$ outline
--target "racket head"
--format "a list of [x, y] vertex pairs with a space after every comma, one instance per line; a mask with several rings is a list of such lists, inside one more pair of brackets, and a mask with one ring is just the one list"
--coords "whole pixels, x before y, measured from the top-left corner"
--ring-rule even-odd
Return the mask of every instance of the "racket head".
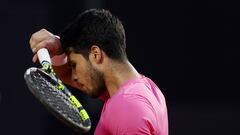
[[59, 90], [53, 85], [53, 81], [51, 76], [50, 76], [41, 69], [33, 67], [28, 69], [27, 69], [25, 73], [24, 74], [24, 78], [28, 88], [35, 97], [37, 99], [44, 105], [47, 110], [51, 112], [54, 116], [64, 123], [75, 131], [78, 132], [87, 132], [89, 131], [91, 127], [91, 123], [90, 119], [86, 120], [83, 121], [81, 117], [80, 116], [80, 111], [71, 104], [68, 96]]

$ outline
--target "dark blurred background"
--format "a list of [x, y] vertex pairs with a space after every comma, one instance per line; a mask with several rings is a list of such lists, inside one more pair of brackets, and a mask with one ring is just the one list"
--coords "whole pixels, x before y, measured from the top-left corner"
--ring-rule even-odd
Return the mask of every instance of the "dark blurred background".
[[[64, 125], [52, 116], [33, 96], [28, 90], [23, 79], [23, 74], [28, 67], [40, 65], [31, 63], [32, 54], [28, 42], [31, 34], [43, 28], [45, 28], [56, 34], [60, 33], [62, 29], [80, 13], [86, 9], [93, 8], [105, 8], [111, 11], [121, 19], [125, 27], [127, 38], [127, 51], [129, 59], [139, 72], [151, 78], [160, 87], [166, 98], [169, 114], [169, 129], [170, 135], [233, 135], [240, 134], [239, 128], [240, 112], [239, 86], [240, 66], [239, 62], [240, 56], [240, 42], [239, 38], [240, 34], [240, 10], [238, 1], [193, 1], [189, 0], [161, 1], [99, 0], [70, 0], [64, 1], [42, 0], [0, 0], [0, 42], [1, 50], [0, 56], [2, 60], [0, 68], [1, 73], [0, 102], [0, 135], [12, 135], [16, 134], [27, 135], [51, 135], [55, 134], [62, 135], [75, 135], [77, 134]], [[97, 99], [91, 99], [76, 90], [72, 89], [88, 111], [93, 122], [93, 128], [87, 135], [92, 135], [101, 113], [102, 102]]]

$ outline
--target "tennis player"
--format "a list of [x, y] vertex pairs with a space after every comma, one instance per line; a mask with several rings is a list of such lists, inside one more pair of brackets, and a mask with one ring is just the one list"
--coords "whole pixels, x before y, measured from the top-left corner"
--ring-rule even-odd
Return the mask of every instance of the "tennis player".
[[53, 67], [59, 78], [65, 83], [79, 89], [94, 98], [100, 98], [105, 101], [104, 105], [102, 109], [101, 117], [95, 130], [95, 135], [168, 135], [168, 117], [166, 104], [164, 96], [158, 87], [152, 80], [138, 72], [128, 60], [126, 52], [126, 40], [124, 28], [120, 20], [115, 16], [110, 13], [110, 11], [102, 9], [91, 9], [83, 12], [71, 23], [65, 28], [59, 38], [45, 29], [38, 31], [31, 36], [30, 43], [31, 48], [34, 54], [33, 58], [33, 62], [37, 62], [37, 57], [36, 53], [39, 49], [44, 47], [48, 49], [52, 58]]

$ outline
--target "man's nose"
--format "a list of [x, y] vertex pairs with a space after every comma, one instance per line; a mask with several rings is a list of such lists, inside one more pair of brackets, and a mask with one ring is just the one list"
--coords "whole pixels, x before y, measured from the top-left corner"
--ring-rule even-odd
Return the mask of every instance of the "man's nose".
[[77, 77], [75, 70], [72, 70], [72, 80], [76, 82], [77, 82], [78, 78]]

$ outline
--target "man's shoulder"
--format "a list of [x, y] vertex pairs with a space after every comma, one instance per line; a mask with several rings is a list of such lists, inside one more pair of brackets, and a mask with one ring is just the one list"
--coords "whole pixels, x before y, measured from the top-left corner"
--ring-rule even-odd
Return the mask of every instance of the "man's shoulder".
[[119, 92], [120, 90], [119, 94], [124, 95], [132, 94], [136, 95], [141, 94], [145, 92], [149, 89], [150, 89], [150, 85], [146, 77], [142, 77], [138, 79], [130, 82], [126, 85], [121, 88], [120, 88]]
[[[146, 85], [140, 83], [136, 83], [130, 87], [126, 88], [127, 89], [122, 90], [111, 98], [109, 102], [109, 107], [113, 109], [114, 111], [115, 109], [119, 110], [121, 109], [125, 111], [130, 110], [126, 108], [130, 108], [136, 110], [143, 109], [147, 106], [151, 105], [151, 101], [150, 100], [152, 99], [151, 94], [148, 89]], [[128, 110], [125, 110], [126, 109]]]
[[[148, 135], [151, 132], [149, 127], [155, 127], [154, 124], [156, 123], [155, 110], [154, 110], [150, 100], [141, 93], [137, 92], [131, 92], [133, 91], [129, 92], [120, 93], [111, 99], [107, 106], [105, 116], [109, 116], [105, 117], [110, 124], [109, 127], [112, 127], [109, 129], [113, 129], [113, 133], [117, 133], [118, 131], [125, 132], [135, 133], [146, 132]], [[108, 118], [112, 115], [114, 115], [114, 117]]]
[[142, 78], [131, 82], [121, 88], [120, 89], [117, 93], [108, 100], [108, 103], [107, 103], [110, 108], [116, 109], [116, 107], [119, 109], [121, 106], [124, 110], [124, 108], [129, 108], [129, 107], [137, 109], [141, 109], [147, 107], [152, 106], [152, 102], [153, 103], [159, 102], [157, 100], [158, 97], [160, 97], [161, 93], [157, 86], [155, 87], [150, 83], [154, 83], [149, 81], [146, 77], [142, 77]]

